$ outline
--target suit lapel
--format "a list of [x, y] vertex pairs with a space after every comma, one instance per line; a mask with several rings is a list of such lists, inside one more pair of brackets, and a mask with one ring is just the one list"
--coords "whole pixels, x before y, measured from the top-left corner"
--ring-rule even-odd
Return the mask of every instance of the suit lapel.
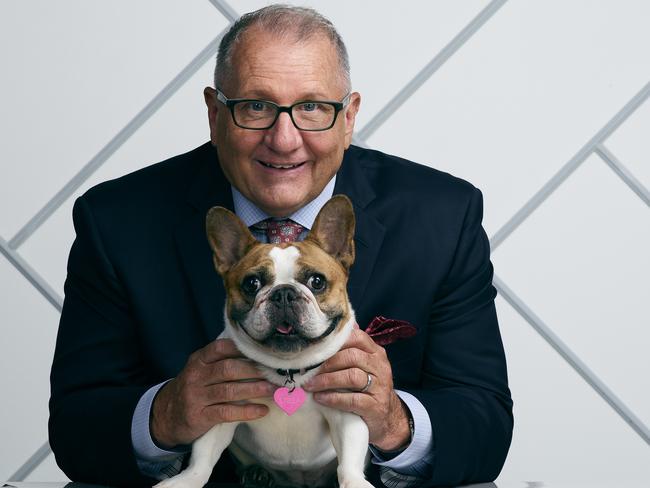
[[233, 206], [230, 184], [222, 173], [214, 150], [210, 146], [210, 150], [195, 179], [189, 190], [187, 199], [188, 211], [185, 218], [180, 222], [175, 231], [175, 238], [187, 279], [208, 341], [215, 339], [223, 329], [223, 312], [225, 301], [225, 292], [221, 278], [215, 270], [212, 259], [212, 253], [207, 240], [205, 228], [205, 216], [211, 206], [222, 206], [232, 210]]
[[[376, 264], [379, 253], [386, 231], [385, 227], [368, 211], [367, 207], [375, 198], [375, 193], [367, 177], [357, 148], [352, 147], [346, 151], [342, 165], [338, 173], [335, 187], [334, 194], [345, 194], [352, 200], [356, 219], [355, 240], [356, 258], [352, 267], [348, 284], [348, 290], [351, 302], [355, 310], [361, 310], [365, 291]], [[363, 329], [368, 324], [359, 324]]]

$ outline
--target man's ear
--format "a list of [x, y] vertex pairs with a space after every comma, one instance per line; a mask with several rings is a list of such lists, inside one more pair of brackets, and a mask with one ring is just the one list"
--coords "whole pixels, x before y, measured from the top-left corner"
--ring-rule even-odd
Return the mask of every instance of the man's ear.
[[209, 123], [210, 131], [210, 138], [212, 143], [216, 145], [216, 140], [217, 128], [216, 123], [218, 110], [219, 106], [216, 96], [216, 90], [210, 87], [206, 87], [203, 92], [204, 96], [204, 100], [207, 108], [208, 114]]
[[355, 223], [355, 218], [352, 204], [348, 197], [343, 195], [335, 195], [321, 209], [306, 239], [314, 242], [341, 263], [347, 272], [355, 259], [354, 237]]
[[350, 96], [350, 100], [347, 107], [344, 111], [345, 123], [345, 148], [347, 149], [351, 143], [353, 134], [356, 117], [359, 110], [361, 101], [361, 95], [357, 92], [353, 92]]
[[213, 252], [213, 258], [216, 269], [222, 276], [246, 254], [257, 242], [243, 222], [234, 214], [230, 211], [222, 207], [213, 207], [208, 212], [206, 218], [206, 229], [209, 242]]

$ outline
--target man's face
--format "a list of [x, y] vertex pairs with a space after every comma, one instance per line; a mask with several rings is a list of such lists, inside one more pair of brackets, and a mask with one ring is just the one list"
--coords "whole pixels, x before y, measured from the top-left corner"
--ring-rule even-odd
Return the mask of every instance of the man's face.
[[[269, 215], [279, 217], [288, 216], [318, 196], [328, 182], [340, 167], [344, 151], [350, 144], [356, 115], [361, 100], [358, 92], [352, 95], [349, 105], [339, 113], [334, 126], [329, 130], [318, 132], [307, 132], [296, 129], [287, 113], [281, 113], [274, 126], [266, 130], [249, 130], [235, 126], [229, 109], [215, 98], [214, 90], [206, 87], [204, 94], [208, 110], [212, 143], [217, 147], [220, 162], [225, 175], [240, 192]], [[233, 73], [224, 86], [219, 87], [226, 97], [262, 99], [286, 106], [305, 100], [341, 101], [347, 93], [340, 77], [340, 71], [335, 49], [326, 37], [316, 36], [310, 40], [300, 43], [275, 38], [265, 32], [253, 27], [246, 33], [233, 54]]]

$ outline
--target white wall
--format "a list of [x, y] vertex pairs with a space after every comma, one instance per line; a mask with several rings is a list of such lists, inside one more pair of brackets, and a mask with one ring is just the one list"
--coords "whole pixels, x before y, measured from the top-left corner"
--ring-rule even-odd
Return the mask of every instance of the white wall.
[[[0, 96], [0, 241], [6, 252], [0, 256], [0, 389], [2, 393], [0, 481], [9, 478], [46, 440], [48, 376], [59, 314], [7, 259], [7, 254], [25, 261], [61, 298], [67, 255], [74, 236], [70, 218], [73, 200], [90, 186], [184, 151], [208, 139], [201, 89], [211, 83], [212, 56], [149, 118], [135, 116], [229, 24], [209, 0], [82, 1], [6, 0], [0, 3], [0, 57], [3, 66]], [[466, 41], [365, 141], [369, 145], [467, 178], [485, 192], [485, 228], [491, 237], [650, 81], [650, 3], [644, 0], [509, 0]], [[492, 253], [497, 275], [646, 426], [650, 424], [650, 284], [650, 208], [595, 154], [589, 152], [577, 169]], [[650, 480], [650, 447], [501, 296], [497, 300], [515, 404], [516, 430], [509, 458], [497, 484], [526, 480], [641, 486]], [[357, 129], [361, 129], [490, 3], [486, 0], [372, 1], [306, 1], [334, 20], [349, 47], [354, 88], [363, 94]], [[650, 101], [646, 101], [602, 142], [646, 189], [650, 186]], [[6, 243], [90, 160], [104, 163], [23, 243], [11, 250]], [[50, 457], [28, 479], [35, 481], [66, 479]], [[119, 138], [108, 158], [100, 152], [124, 127], [135, 129], [131, 137]], [[230, 0], [230, 6], [241, 14], [268, 2]]]

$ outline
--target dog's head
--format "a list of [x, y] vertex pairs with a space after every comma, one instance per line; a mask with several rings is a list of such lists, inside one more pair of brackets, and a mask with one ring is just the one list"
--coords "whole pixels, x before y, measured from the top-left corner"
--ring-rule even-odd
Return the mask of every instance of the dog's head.
[[273, 368], [305, 367], [324, 360], [334, 354], [346, 340], [354, 323], [354, 313], [348, 299], [346, 289], [349, 270], [354, 260], [354, 214], [350, 200], [342, 195], [337, 195], [327, 202], [318, 214], [313, 227], [304, 241], [284, 244], [260, 244], [239, 218], [227, 209], [215, 206], [207, 214], [206, 227], [216, 269], [223, 279], [227, 295], [225, 315], [226, 325], [232, 338], [243, 354]]

